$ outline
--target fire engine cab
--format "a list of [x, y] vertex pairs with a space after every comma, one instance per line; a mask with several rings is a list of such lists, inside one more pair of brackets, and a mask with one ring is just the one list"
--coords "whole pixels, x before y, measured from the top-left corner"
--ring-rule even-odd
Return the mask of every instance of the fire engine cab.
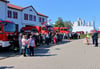
[[30, 33], [31, 31], [35, 33], [42, 33], [43, 34], [44, 33], [53, 32], [53, 27], [48, 25], [46, 26], [47, 25], [44, 25], [40, 26], [34, 26], [22, 27], [22, 29], [20, 30], [22, 30], [26, 33]]
[[68, 34], [70, 33], [70, 32], [68, 27], [54, 27], [53, 29], [57, 32], [65, 34], [63, 33]]
[[[10, 38], [13, 38], [11, 36], [13, 36], [14, 33], [16, 31], [16, 27], [15, 24], [12, 22], [7, 20], [0, 20], [0, 45], [1, 47], [7, 47], [10, 46], [10, 41], [12, 40]], [[9, 37], [10, 37], [10, 38]]]

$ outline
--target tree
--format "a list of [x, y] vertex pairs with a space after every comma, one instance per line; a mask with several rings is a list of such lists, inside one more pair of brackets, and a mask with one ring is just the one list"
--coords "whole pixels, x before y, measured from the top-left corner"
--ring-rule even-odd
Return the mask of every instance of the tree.
[[64, 26], [69, 28], [70, 31], [72, 31], [72, 26], [73, 26], [71, 22], [69, 21], [65, 21], [64, 24]]
[[62, 18], [60, 16], [57, 21], [55, 23], [54, 27], [64, 27], [64, 23]]

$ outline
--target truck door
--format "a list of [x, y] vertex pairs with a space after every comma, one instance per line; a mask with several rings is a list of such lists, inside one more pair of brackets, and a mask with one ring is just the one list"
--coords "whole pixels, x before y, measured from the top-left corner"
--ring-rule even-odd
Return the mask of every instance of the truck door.
[[1, 23], [0, 25], [0, 40], [4, 39], [3, 38], [3, 33], [4, 35]]

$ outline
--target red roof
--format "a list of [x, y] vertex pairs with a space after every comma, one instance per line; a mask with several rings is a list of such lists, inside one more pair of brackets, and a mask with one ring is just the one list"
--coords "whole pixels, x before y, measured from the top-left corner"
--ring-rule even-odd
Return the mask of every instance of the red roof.
[[[27, 9], [26, 8], [31, 7], [36, 11], [33, 7], [32, 6], [24, 7], [25, 8], [22, 7], [11, 4], [8, 3], [8, 5], [7, 3], [8, 7], [19, 10]], [[46, 17], [49, 17], [45, 15], [40, 13], [36, 12], [37, 14], [38, 15]]]
[[48, 18], [49, 17], [45, 15], [37, 12], [38, 15], [43, 16]]
[[12, 4], [8, 4], [7, 3], [8, 7], [15, 9], [22, 10], [23, 8]]

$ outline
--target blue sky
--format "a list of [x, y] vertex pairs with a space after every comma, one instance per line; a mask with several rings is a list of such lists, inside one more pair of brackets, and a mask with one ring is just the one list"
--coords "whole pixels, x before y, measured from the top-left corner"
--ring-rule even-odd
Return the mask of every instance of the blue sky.
[[71, 22], [78, 20], [76, 19], [80, 17], [80, 18], [85, 20], [86, 22], [94, 20], [95, 22], [95, 24], [96, 28], [100, 27], [100, 0], [9, 0], [11, 4], [13, 4], [24, 7], [31, 5], [39, 12], [48, 16], [49, 16], [49, 19], [53, 20], [50, 22], [54, 22], [56, 21], [58, 17], [62, 17], [64, 21], [73, 21]]

